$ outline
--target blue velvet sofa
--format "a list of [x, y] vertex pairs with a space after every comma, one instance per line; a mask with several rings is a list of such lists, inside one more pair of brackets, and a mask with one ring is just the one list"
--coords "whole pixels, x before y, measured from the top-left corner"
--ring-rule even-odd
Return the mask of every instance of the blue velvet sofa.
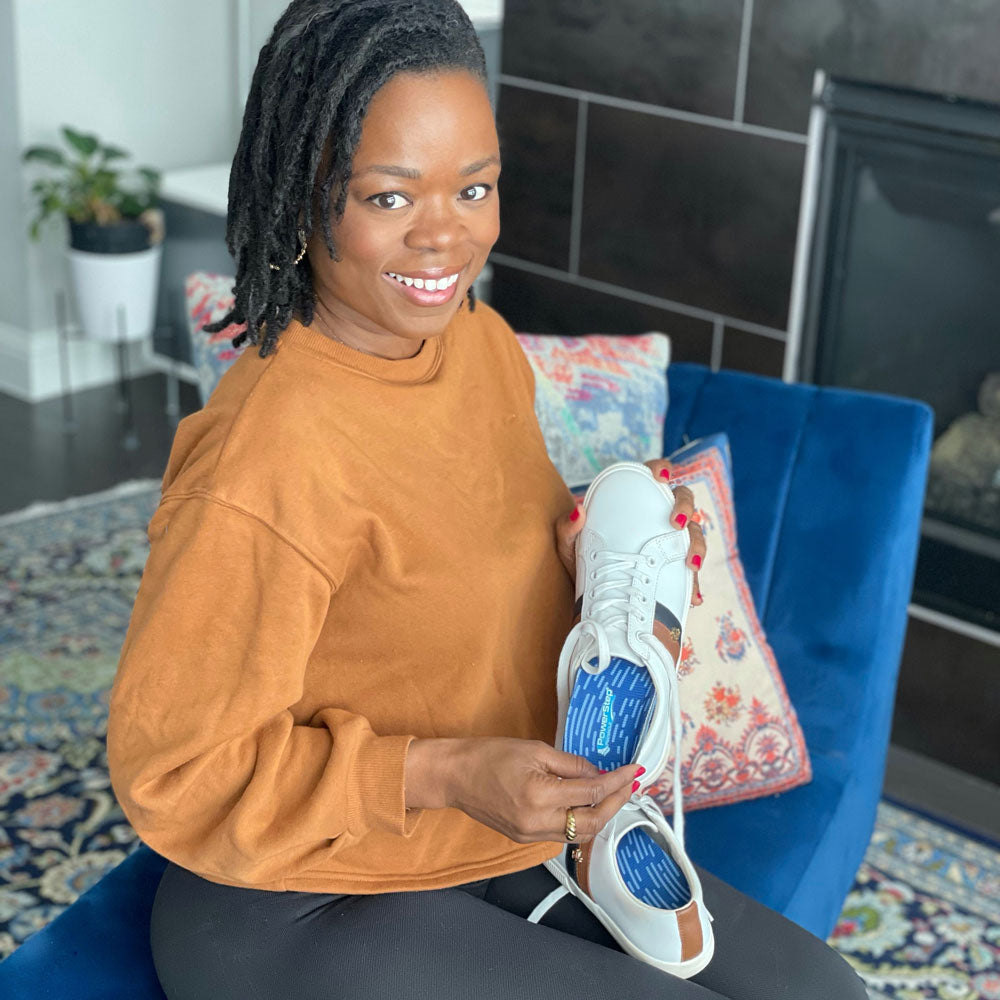
[[[785, 384], [777, 380], [728, 371], [713, 373], [701, 365], [674, 363], [669, 369], [670, 402], [663, 454], [669, 454], [686, 440], [725, 430], [731, 442], [740, 549], [751, 590], [805, 734], [814, 773], [811, 783], [779, 795], [690, 813], [686, 839], [692, 858], [714, 873], [823, 938], [831, 932], [869, 841], [879, 800], [918, 541], [932, 422], [929, 408], [910, 400], [850, 391]], [[148, 943], [149, 910], [165, 860], [143, 845], [45, 928], [31, 937], [0, 966], [0, 998], [98, 1000], [161, 998]]]

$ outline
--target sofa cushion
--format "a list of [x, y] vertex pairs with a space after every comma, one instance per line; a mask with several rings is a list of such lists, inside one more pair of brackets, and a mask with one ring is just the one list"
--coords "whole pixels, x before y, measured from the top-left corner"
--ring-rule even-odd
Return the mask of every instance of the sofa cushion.
[[167, 861], [141, 843], [132, 853], [49, 924], [31, 936], [0, 965], [0, 997], [37, 1000], [166, 1000], [155, 973], [149, 939], [150, 916], [157, 886]]
[[[670, 485], [685, 485], [693, 491], [696, 518], [700, 520], [707, 544], [707, 558], [698, 576], [705, 603], [689, 611], [678, 672], [683, 726], [681, 774], [685, 812], [778, 793], [810, 780], [810, 768], [804, 738], [772, 651], [759, 621], [741, 564], [731, 482], [729, 445], [725, 433], [694, 441], [669, 456], [673, 466]], [[672, 764], [649, 790], [668, 815], [672, 804]]]

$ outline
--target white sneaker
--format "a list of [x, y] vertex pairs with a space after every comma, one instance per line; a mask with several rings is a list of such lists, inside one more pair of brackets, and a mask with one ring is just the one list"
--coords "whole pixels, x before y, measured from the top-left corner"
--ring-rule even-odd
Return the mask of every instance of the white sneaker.
[[577, 546], [576, 597], [578, 617], [563, 646], [557, 670], [558, 720], [555, 747], [586, 757], [605, 771], [631, 763], [644, 767], [639, 792], [658, 779], [667, 764], [672, 742], [674, 750], [674, 831], [683, 844], [683, 819], [680, 771], [682, 730], [677, 673], [694, 574], [686, 565], [689, 532], [669, 523], [675, 496], [643, 463], [623, 462], [609, 466], [594, 479], [584, 499], [586, 518]]
[[706, 967], [714, 954], [712, 918], [705, 906], [700, 881], [695, 870], [654, 800], [647, 795], [632, 797], [593, 840], [584, 845], [567, 844], [562, 854], [544, 864], [561, 884], [527, 918], [536, 923], [556, 901], [568, 892], [580, 899], [629, 955], [681, 978], [689, 978]]

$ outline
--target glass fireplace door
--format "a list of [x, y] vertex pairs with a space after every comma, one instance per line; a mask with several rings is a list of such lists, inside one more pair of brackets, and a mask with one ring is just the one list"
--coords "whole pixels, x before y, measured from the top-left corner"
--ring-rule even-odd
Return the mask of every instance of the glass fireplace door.
[[809, 289], [801, 340], [799, 376], [806, 381], [913, 397], [929, 403], [935, 411], [935, 436], [914, 598], [918, 604], [991, 629], [1000, 629], [1000, 107], [834, 79], [822, 97], [827, 106]]

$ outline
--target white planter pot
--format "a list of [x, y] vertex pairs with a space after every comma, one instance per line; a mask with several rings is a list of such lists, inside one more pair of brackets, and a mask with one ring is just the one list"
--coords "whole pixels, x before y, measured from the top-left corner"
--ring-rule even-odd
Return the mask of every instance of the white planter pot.
[[[162, 243], [149, 249], [125, 254], [95, 253], [66, 248], [80, 324], [88, 338], [110, 342], [139, 340], [151, 334], [153, 330], [159, 273], [162, 254]], [[119, 307], [124, 307], [124, 335], [119, 329]]]

